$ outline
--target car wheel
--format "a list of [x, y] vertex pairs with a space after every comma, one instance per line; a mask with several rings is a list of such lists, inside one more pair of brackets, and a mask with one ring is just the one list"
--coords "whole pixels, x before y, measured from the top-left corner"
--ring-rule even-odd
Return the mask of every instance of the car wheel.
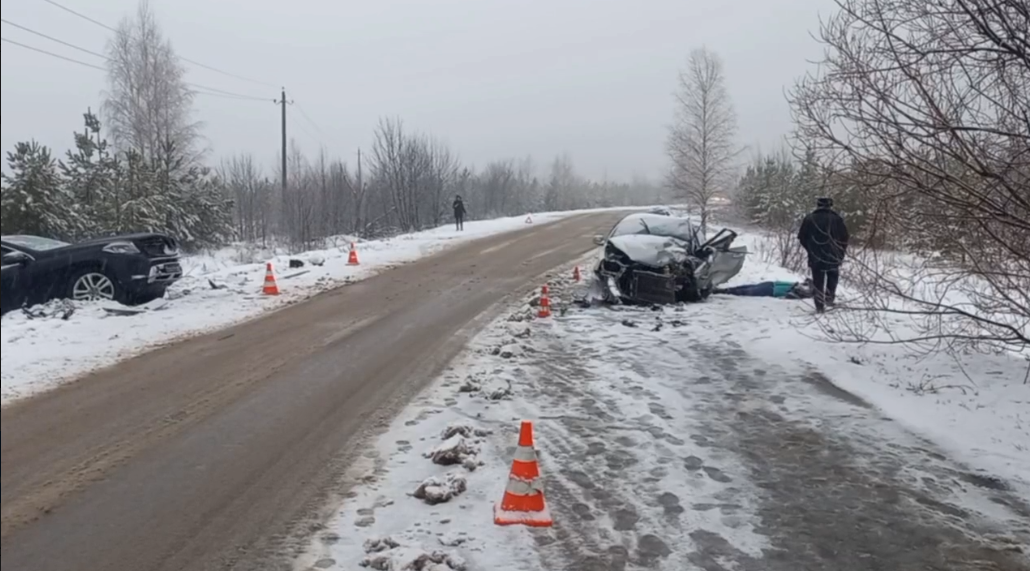
[[71, 281], [71, 287], [70, 298], [75, 301], [115, 301], [118, 297], [119, 292], [113, 280], [101, 272], [90, 270], [81, 273]]

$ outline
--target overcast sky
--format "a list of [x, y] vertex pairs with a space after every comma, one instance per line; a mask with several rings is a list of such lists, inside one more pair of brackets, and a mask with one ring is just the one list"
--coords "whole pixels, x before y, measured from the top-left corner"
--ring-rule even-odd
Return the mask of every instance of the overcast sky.
[[[664, 145], [677, 75], [691, 49], [704, 45], [722, 55], [739, 120], [741, 144], [772, 149], [790, 128], [789, 110], [782, 93], [821, 51], [810, 35], [833, 6], [828, 0], [294, 0], [151, 0], [160, 22], [180, 56], [271, 85], [282, 85], [317, 127], [291, 108], [292, 139], [310, 153], [323, 145], [352, 164], [358, 147], [367, 147], [379, 116], [400, 116], [410, 129], [429, 132], [450, 144], [466, 162], [481, 166], [493, 159], [534, 156], [541, 169], [558, 153], [570, 152], [578, 171], [591, 177], [627, 180], [633, 175], [660, 176], [666, 168]], [[2, 44], [2, 145], [6, 154], [16, 141], [34, 138], [64, 153], [86, 107], [98, 108], [104, 86], [103, 72]], [[276, 89], [189, 66], [189, 81], [223, 90], [269, 99], [269, 103], [198, 96], [197, 111], [214, 158], [249, 152], [269, 165], [275, 161], [280, 137]], [[2, 0], [2, 18], [93, 51], [103, 52], [109, 32], [40, 0]], [[54, 0], [111, 26], [135, 9], [136, 0]], [[98, 65], [103, 61], [3, 24], [2, 37]]]

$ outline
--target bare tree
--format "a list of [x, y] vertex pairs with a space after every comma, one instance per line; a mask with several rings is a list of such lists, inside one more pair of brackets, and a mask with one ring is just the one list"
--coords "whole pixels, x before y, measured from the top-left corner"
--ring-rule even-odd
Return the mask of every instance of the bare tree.
[[578, 202], [579, 180], [571, 157], [568, 153], [556, 157], [551, 167], [550, 178], [546, 191], [544, 205], [547, 210], [564, 210], [574, 208]]
[[686, 69], [679, 74], [679, 88], [675, 95], [676, 103], [675, 118], [668, 137], [667, 150], [672, 162], [669, 183], [675, 193], [700, 212], [702, 232], [706, 232], [712, 199], [720, 195], [728, 195], [734, 183], [736, 158], [739, 152], [734, 143], [737, 130], [736, 117], [725, 83], [723, 64], [718, 55], [703, 47], [691, 52]]
[[262, 174], [251, 156], [238, 156], [223, 162], [220, 175], [233, 197], [235, 212], [236, 234], [243, 241], [260, 242], [262, 246], [266, 246], [272, 230], [271, 224], [274, 217], [272, 210], [274, 193], [271, 183]]
[[135, 17], [122, 20], [107, 48], [109, 85], [103, 107], [104, 118], [114, 145], [121, 152], [136, 152], [143, 160], [154, 163], [167, 162], [169, 148], [185, 159], [183, 166], [187, 168], [194, 165], [199, 158], [200, 124], [193, 119], [193, 107], [194, 93], [184, 81], [185, 71], [169, 40], [164, 37], [148, 0], [140, 0]]
[[[1023, 347], [1030, 343], [1030, 80], [1030, 7], [1025, 0], [835, 0], [841, 12], [823, 25], [819, 36], [826, 49], [819, 74], [800, 80], [790, 97], [801, 135], [815, 145], [822, 163], [833, 168], [840, 185], [861, 196], [867, 220], [864, 237], [888, 233], [895, 241], [933, 256], [900, 270], [897, 257], [885, 258], [882, 252], [868, 251], [854, 263], [855, 280], [865, 285], [867, 296], [855, 302], [862, 315], [901, 314], [914, 318], [922, 328], [911, 340], [953, 340]], [[895, 322], [886, 319], [875, 324], [880, 331], [896, 331]]]

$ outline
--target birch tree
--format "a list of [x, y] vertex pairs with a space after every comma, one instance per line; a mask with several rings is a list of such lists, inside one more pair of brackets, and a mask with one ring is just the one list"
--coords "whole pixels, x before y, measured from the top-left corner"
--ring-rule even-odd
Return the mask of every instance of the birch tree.
[[176, 54], [170, 41], [164, 37], [148, 0], [141, 0], [134, 17], [123, 19], [107, 48], [108, 66], [108, 86], [103, 107], [104, 118], [113, 144], [121, 152], [135, 152], [144, 160], [155, 164], [169, 161], [166, 150], [171, 148], [186, 158], [183, 168], [194, 167], [199, 156], [200, 124], [193, 119], [194, 93], [185, 82], [185, 69]]
[[707, 232], [707, 225], [712, 199], [721, 194], [728, 194], [735, 182], [735, 161], [739, 152], [734, 144], [737, 131], [736, 115], [726, 86], [723, 63], [719, 56], [704, 47], [691, 52], [686, 68], [679, 74], [677, 91], [675, 95], [675, 118], [668, 137], [667, 150], [672, 163], [669, 179], [670, 186], [678, 197], [685, 200], [692, 209], [696, 209], [700, 215], [702, 232]]

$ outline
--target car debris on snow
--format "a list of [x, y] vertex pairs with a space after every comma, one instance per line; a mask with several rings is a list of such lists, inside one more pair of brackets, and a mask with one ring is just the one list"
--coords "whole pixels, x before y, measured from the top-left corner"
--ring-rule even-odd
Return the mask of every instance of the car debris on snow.
[[145, 313], [145, 309], [122, 307], [103, 307], [104, 311], [113, 316], [126, 317], [136, 316]]
[[76, 309], [74, 302], [67, 300], [53, 300], [47, 303], [28, 308], [22, 308], [23, 315], [30, 320], [38, 319], [57, 318], [66, 321], [70, 319], [74, 314]]

